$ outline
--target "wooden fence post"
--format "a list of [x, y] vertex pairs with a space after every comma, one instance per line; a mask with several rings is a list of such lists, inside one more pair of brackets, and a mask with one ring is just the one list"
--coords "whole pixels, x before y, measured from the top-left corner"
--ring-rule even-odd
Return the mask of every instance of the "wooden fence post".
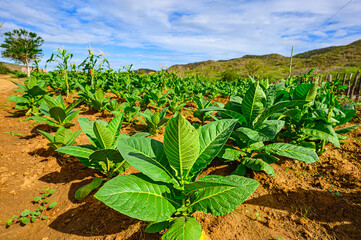
[[355, 100], [356, 102], [360, 100], [361, 86], [361, 79], [360, 79], [357, 91], [356, 99]]
[[346, 79], [347, 74], [345, 73], [344, 72], [342, 85], [345, 85]]
[[328, 82], [330, 82], [331, 84], [332, 80], [332, 74], [329, 74], [328, 77]]
[[348, 84], [346, 96], [349, 97], [349, 95], [351, 88], [351, 84], [352, 74], [351, 72], [348, 80]]
[[350, 95], [349, 97], [352, 99], [356, 85], [358, 81], [360, 73], [360, 71], [357, 71], [356, 75], [355, 76], [354, 81], [351, 88]]

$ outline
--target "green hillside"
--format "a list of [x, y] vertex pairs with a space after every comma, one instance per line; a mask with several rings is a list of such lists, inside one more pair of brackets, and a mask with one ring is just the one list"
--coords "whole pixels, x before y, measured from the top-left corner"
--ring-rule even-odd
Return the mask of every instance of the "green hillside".
[[[286, 78], [289, 74], [289, 70], [290, 58], [274, 53], [265, 55], [246, 55], [240, 58], [225, 60], [214, 61], [210, 60], [206, 61], [172, 66], [168, 69], [178, 71], [180, 75], [191, 74], [199, 74], [210, 77], [215, 77], [240, 76], [246, 77], [249, 75], [259, 76], [273, 79]], [[313, 50], [298, 54], [293, 57], [292, 71], [292, 75], [296, 75], [302, 72], [306, 72], [312, 68], [316, 68], [315, 73], [319, 74], [334, 73], [353, 72], [361, 68], [361, 39], [350, 44], [343, 46], [335, 46]]]

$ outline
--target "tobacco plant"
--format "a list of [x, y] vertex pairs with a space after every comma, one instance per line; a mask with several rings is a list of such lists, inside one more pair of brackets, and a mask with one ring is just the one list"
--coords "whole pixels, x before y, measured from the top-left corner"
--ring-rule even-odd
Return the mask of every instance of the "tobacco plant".
[[[275, 95], [270, 93], [266, 95], [259, 82], [252, 82], [243, 99], [239, 97], [233, 97], [229, 103], [223, 108], [213, 107], [204, 110], [204, 111], [217, 110], [222, 118], [233, 118], [237, 120], [238, 124], [232, 134], [231, 138], [237, 149], [230, 146], [225, 146], [218, 156], [229, 161], [238, 160], [240, 163], [234, 174], [244, 175], [246, 167], [250, 168], [255, 171], [263, 170], [271, 176], [275, 175], [273, 168], [269, 165], [279, 160], [274, 154], [291, 158], [308, 163], [312, 163], [318, 160], [317, 154], [311, 149], [287, 143], [278, 142], [276, 138], [277, 134], [281, 131], [284, 126], [285, 122], [276, 118], [279, 114], [290, 109], [301, 106], [301, 107], [309, 102], [307, 99], [288, 101], [281, 101], [274, 104]], [[264, 143], [273, 141], [276, 142], [265, 145]], [[314, 98], [315, 92], [311, 94], [310, 98]]]
[[152, 104], [158, 109], [164, 106], [167, 102], [167, 95], [170, 93], [168, 92], [164, 94], [163, 94], [161, 89], [156, 89], [158, 90], [151, 90], [149, 93], [149, 97], [151, 104]]
[[[337, 80], [333, 83], [326, 83], [322, 89], [318, 89], [317, 97], [314, 97], [313, 101], [298, 109], [291, 109], [283, 113], [280, 118], [286, 118], [286, 127], [287, 131], [283, 134], [299, 145], [304, 145], [317, 150], [321, 154], [325, 149], [325, 143], [330, 142], [335, 146], [339, 148], [340, 146], [340, 140], [347, 138], [342, 135], [358, 127], [358, 125], [351, 126], [335, 130], [334, 128], [349, 122], [356, 113], [354, 103], [350, 103], [340, 106], [339, 101], [340, 96], [334, 93], [339, 80]], [[317, 87], [316, 83], [305, 83], [297, 85], [289, 98], [298, 99], [307, 98], [307, 93]]]
[[139, 116], [140, 111], [140, 107], [132, 107], [127, 104], [129, 103], [123, 103], [124, 106], [123, 111], [124, 114], [123, 115], [126, 123], [129, 124], [133, 124], [137, 121], [137, 117]]
[[76, 199], [81, 200], [87, 196], [92, 191], [96, 189], [101, 185], [103, 181], [107, 181], [116, 175], [125, 171], [130, 165], [127, 163], [116, 149], [117, 141], [120, 133], [122, 122], [122, 115], [118, 115], [112, 119], [109, 123], [101, 120], [91, 121], [87, 118], [79, 118], [79, 124], [92, 145], [67, 146], [57, 149], [58, 152], [71, 155], [76, 157], [87, 167], [99, 170], [105, 177], [103, 178], [94, 178], [92, 182], [84, 186], [77, 191], [75, 195]]
[[125, 108], [124, 104], [120, 104], [117, 102], [118, 101], [114, 99], [110, 101], [108, 105], [106, 105], [106, 109], [111, 113], [116, 116], [117, 115], [121, 114], [123, 109]]
[[55, 99], [48, 96], [44, 97], [45, 104], [42, 104], [39, 108], [41, 113], [48, 117], [36, 116], [30, 117], [24, 120], [32, 119], [40, 123], [46, 122], [49, 126], [58, 127], [69, 127], [75, 125], [71, 121], [79, 114], [80, 110], [72, 111], [82, 100], [75, 101], [71, 104], [66, 107], [62, 96], [60, 95], [55, 98]]
[[160, 112], [152, 112], [148, 109], [147, 109], [142, 113], [139, 115], [144, 117], [144, 121], [141, 119], [147, 126], [148, 129], [151, 134], [158, 134], [163, 125], [166, 124], [169, 119], [167, 118], [166, 117], [167, 108], [163, 108]]
[[105, 98], [105, 93], [102, 89], [98, 88], [93, 95], [91, 92], [87, 92], [89, 93], [88, 97], [90, 98], [90, 106], [94, 109], [98, 111], [104, 111], [109, 103], [109, 99], [112, 97]]
[[[70, 67], [69, 61], [73, 58], [73, 54], [69, 53], [67, 53], [67, 50], [58, 48], [58, 53], [54, 54], [53, 52], [51, 56], [47, 61], [47, 63], [54, 61], [58, 63], [57, 67], [62, 75], [64, 79], [66, 96], [70, 96], [69, 95], [70, 90], [69, 83], [68, 71]], [[54, 56], [56, 59], [54, 60]]]
[[199, 119], [200, 120], [202, 125], [203, 125], [206, 120], [212, 119], [212, 115], [209, 112], [203, 111], [205, 109], [212, 106], [215, 106], [216, 103], [212, 103], [212, 101], [198, 96], [199, 97], [194, 97], [193, 100], [197, 105], [197, 107], [193, 112], [193, 116]]
[[213, 159], [226, 142], [236, 123], [236, 120], [223, 120], [209, 123], [201, 128], [199, 132], [184, 118], [179, 113], [172, 119], [167, 124], [164, 137], [164, 143], [148, 138], [118, 138], [118, 149], [124, 158], [136, 168], [142, 172], [123, 176], [118, 176], [109, 181], [96, 193], [95, 197], [110, 207], [128, 216], [145, 221], [152, 221], [144, 231], [154, 233], [169, 228], [161, 239], [178, 239], [199, 240], [202, 234], [201, 227], [195, 218], [191, 216], [194, 212], [199, 211], [216, 215], [223, 215], [231, 212], [246, 199], [260, 184], [255, 180], [235, 175], [225, 177], [216, 175], [209, 175], [196, 180], [197, 177], [202, 171]]
[[18, 86], [20, 88], [14, 91], [24, 93], [22, 96], [9, 96], [6, 100], [11, 101], [16, 102], [15, 109], [28, 109], [28, 110], [25, 115], [40, 115], [40, 113], [38, 108], [42, 103], [43, 105], [43, 99], [46, 94], [47, 94], [46, 89], [45, 87], [38, 86], [38, 82], [36, 78], [32, 77], [30, 77], [28, 81], [26, 81], [24, 85], [17, 83], [13, 81], [12, 82]]
[[79, 130], [73, 133], [70, 129], [66, 129], [65, 127], [60, 127], [57, 131], [55, 135], [55, 136], [51, 134], [44, 131], [42, 131], [38, 129], [37, 131], [47, 139], [50, 141], [47, 145], [55, 150], [61, 147], [67, 146], [71, 146], [74, 142], [77, 137], [79, 136], [82, 131], [83, 130]]
[[133, 107], [135, 106], [138, 99], [138, 92], [136, 91], [135, 90], [132, 94], [126, 93], [123, 94], [122, 97], [129, 105], [129, 106]]
[[170, 112], [174, 113], [172, 114], [181, 113], [182, 109], [185, 107], [186, 103], [182, 103], [180, 99], [176, 96], [171, 99], [168, 99], [169, 104], [169, 108]]

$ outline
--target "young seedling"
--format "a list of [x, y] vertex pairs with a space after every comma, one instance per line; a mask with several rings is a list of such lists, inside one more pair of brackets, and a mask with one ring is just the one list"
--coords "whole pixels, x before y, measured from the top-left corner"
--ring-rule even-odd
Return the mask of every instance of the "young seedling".
[[259, 212], [257, 212], [256, 211], [254, 220], [256, 220], [260, 221], [261, 219]]
[[302, 218], [308, 219], [307, 216], [308, 212], [310, 208], [310, 207], [307, 208], [306, 206], [303, 210], [301, 206], [300, 208], [300, 214]]
[[22, 133], [18, 133], [14, 131], [8, 132], [8, 131], [3, 133], [7, 134], [11, 134], [9, 135], [14, 136], [23, 137], [23, 134]]
[[26, 209], [19, 215], [15, 215], [10, 218], [7, 222], [7, 226], [10, 226], [11, 224], [19, 222], [25, 225], [30, 222], [35, 222], [36, 219], [45, 220], [48, 216], [44, 214], [45, 211], [51, 209], [57, 205], [57, 202], [50, 202], [51, 200], [49, 197], [56, 191], [55, 189], [43, 188], [44, 192], [39, 196], [35, 196], [34, 199], [34, 203], [38, 204], [38, 208], [37, 208], [33, 211]]

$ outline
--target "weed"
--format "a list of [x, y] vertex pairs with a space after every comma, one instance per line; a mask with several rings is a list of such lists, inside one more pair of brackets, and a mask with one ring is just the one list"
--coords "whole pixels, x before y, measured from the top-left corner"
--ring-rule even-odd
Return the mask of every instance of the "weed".
[[300, 208], [300, 213], [302, 218], [308, 219], [307, 216], [308, 212], [310, 208], [310, 207], [307, 208], [306, 206], [303, 210], [301, 206]]
[[333, 189], [335, 188], [334, 184], [331, 184], [331, 186], [328, 191], [332, 194], [336, 196], [337, 197], [342, 197], [342, 194], [339, 192]]
[[3, 132], [6, 134], [11, 134], [9, 135], [14, 136], [23, 137], [23, 134], [19, 133], [14, 132], [16, 131], [12, 131], [10, 132]]
[[33, 211], [26, 209], [19, 215], [15, 215], [10, 218], [7, 222], [7, 226], [9, 226], [14, 223], [19, 222], [25, 225], [30, 222], [34, 222], [37, 219], [45, 220], [48, 216], [43, 214], [45, 210], [47, 210], [51, 209], [57, 205], [57, 202], [54, 202], [50, 203], [51, 199], [49, 198], [56, 190], [54, 189], [50, 190], [50, 188], [43, 188], [44, 192], [45, 193], [42, 193], [40, 197], [35, 195], [34, 199], [34, 203], [36, 203], [40, 206]]
[[256, 220], [260, 221], [261, 219], [259, 212], [257, 212], [256, 211], [254, 220]]

